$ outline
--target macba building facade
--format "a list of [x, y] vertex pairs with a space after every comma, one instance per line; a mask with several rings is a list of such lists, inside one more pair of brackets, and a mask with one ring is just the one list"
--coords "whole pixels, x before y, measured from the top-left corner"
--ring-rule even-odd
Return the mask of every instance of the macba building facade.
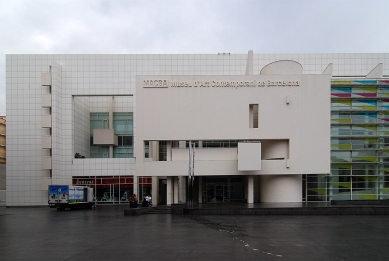
[[7, 128], [6, 206], [47, 205], [48, 185], [82, 185], [94, 188], [95, 200], [100, 204], [126, 204], [133, 192], [140, 197], [150, 194], [154, 204], [170, 204], [188, 201], [190, 191], [192, 200], [201, 204], [227, 202], [291, 202], [349, 200], [389, 200], [389, 54], [255, 54], [250, 50], [247, 54], [116, 54], [46, 55], [11, 54], [6, 56]]

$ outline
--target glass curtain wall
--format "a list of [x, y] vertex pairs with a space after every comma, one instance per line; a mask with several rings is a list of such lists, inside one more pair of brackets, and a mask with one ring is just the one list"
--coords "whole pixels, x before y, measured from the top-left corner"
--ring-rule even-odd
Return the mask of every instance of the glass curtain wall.
[[349, 80], [339, 81], [333, 80], [331, 90], [331, 173], [319, 175], [305, 175], [303, 179], [304, 200], [309, 201], [354, 200], [372, 200], [389, 199], [389, 80]]
[[124, 112], [118, 113], [113, 112], [113, 122], [114, 132], [118, 137], [118, 146], [114, 146], [113, 157], [116, 158], [133, 158], [133, 112]]
[[[130, 196], [134, 193], [133, 180], [133, 176], [73, 176], [72, 181], [72, 185], [79, 185], [86, 186], [90, 187], [94, 189], [94, 197], [96, 202], [100, 204], [112, 204], [129, 203]], [[144, 176], [142, 177], [138, 177], [138, 198], [140, 204], [144, 196], [151, 195], [152, 191], [152, 177], [148, 176]]]
[[[118, 138], [118, 146], [114, 146], [113, 151], [113, 158], [133, 158], [133, 112], [113, 112], [113, 123], [114, 133]], [[99, 146], [93, 145], [93, 129], [109, 129], [109, 115], [107, 111], [102, 113], [90, 113], [90, 158], [109, 158], [109, 146]]]
[[90, 116], [90, 158], [108, 158], [110, 157], [109, 152], [109, 147], [105, 146], [98, 146], [93, 144], [93, 130], [96, 129], [108, 129], [109, 127], [109, 116], [108, 112], [102, 112], [100, 113], [91, 113]]
[[94, 189], [94, 195], [95, 201], [99, 204], [105, 204], [128, 203], [130, 197], [133, 193], [133, 176], [74, 176], [72, 183], [74, 185], [81, 185], [88, 186]]

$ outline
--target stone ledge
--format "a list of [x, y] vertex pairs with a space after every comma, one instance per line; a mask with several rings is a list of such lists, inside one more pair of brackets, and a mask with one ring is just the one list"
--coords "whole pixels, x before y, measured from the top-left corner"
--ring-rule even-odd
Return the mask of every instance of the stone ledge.
[[124, 209], [124, 216], [130, 216], [139, 215], [145, 213], [149, 211], [149, 208], [127, 208], [129, 209]]
[[362, 205], [366, 206], [377, 205], [389, 205], [389, 200], [331, 200], [331, 205], [358, 205], [362, 206]]
[[298, 208], [232, 208], [210, 209], [183, 209], [183, 214], [186, 215], [389, 215], [389, 207], [385, 206], [351, 206], [349, 207], [320, 207]]

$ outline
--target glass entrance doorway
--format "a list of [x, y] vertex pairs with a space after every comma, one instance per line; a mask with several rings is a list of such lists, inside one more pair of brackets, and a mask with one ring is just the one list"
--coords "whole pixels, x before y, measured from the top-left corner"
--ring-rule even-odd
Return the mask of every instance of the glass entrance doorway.
[[236, 202], [245, 202], [244, 184], [245, 184], [243, 176], [214, 176], [212, 177], [203, 177], [203, 203], [213, 203]]

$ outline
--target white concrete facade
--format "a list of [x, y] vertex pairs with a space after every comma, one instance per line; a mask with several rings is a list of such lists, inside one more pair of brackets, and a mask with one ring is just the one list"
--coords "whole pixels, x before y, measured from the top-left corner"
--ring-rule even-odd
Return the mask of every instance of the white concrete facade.
[[[167, 161], [162, 161], [152, 157], [144, 158], [144, 141], [167, 141], [168, 144], [179, 141], [196, 140], [239, 140], [247, 143], [245, 152], [242, 147], [239, 155], [237, 148], [196, 148], [196, 176], [236, 175], [245, 176], [280, 175], [272, 179], [273, 189], [280, 197], [261, 196], [261, 202], [289, 201], [301, 201], [301, 184], [286, 182], [283, 182], [285, 175], [296, 175], [300, 183], [302, 174], [330, 173], [330, 100], [321, 98], [330, 96], [330, 86], [331, 74], [301, 75], [302, 69], [300, 64], [290, 61], [279, 61], [266, 66], [259, 75], [229, 76], [137, 76], [137, 100], [136, 111], [137, 119], [136, 152], [137, 158], [136, 165], [138, 173], [146, 173], [151, 176], [185, 176], [188, 168], [188, 149], [167, 147]], [[256, 126], [251, 125], [250, 106], [255, 104], [258, 108]], [[252, 192], [253, 180], [249, 178], [247, 190], [251, 192], [247, 197], [248, 202], [254, 202], [254, 193]], [[263, 147], [264, 155], [274, 154], [271, 158], [261, 158], [261, 140], [267, 145]], [[251, 149], [255, 144], [259, 144], [258, 149]], [[258, 162], [257, 166], [253, 167]]]
[[[329, 97], [329, 88], [331, 76], [323, 73], [331, 63], [333, 76], [352, 77], [364, 77], [378, 64], [389, 64], [389, 54], [248, 54], [149, 54], [65, 55], [6, 55], [7, 122], [7, 153], [6, 190], [7, 206], [30, 206], [47, 204], [47, 184], [71, 184], [73, 176], [134, 176], [134, 190], [136, 190], [138, 176], [167, 176], [167, 193], [168, 202], [178, 202], [185, 194], [182, 178], [187, 175], [187, 153], [183, 146], [176, 147], [170, 144], [169, 161], [144, 161], [143, 141], [228, 140], [261, 140], [261, 170], [239, 173], [236, 149], [220, 149], [217, 153], [196, 149], [196, 172], [204, 176], [247, 175], [247, 201], [301, 201], [301, 174], [328, 173], [330, 162], [329, 135]], [[134, 158], [89, 158], [90, 112], [109, 112], [110, 98], [114, 97], [113, 112], [134, 112]], [[172, 87], [164, 88], [143, 88], [143, 80], [163, 78], [175, 82], [214, 81], [301, 81], [301, 85], [288, 87], [280, 86], [236, 88], [209, 87], [205, 88]], [[266, 65], [279, 60], [294, 60], [302, 65], [302, 74], [291, 74], [287, 72], [276, 76], [269, 66], [260, 76], [260, 72]], [[250, 104], [258, 104], [258, 128], [250, 128]], [[161, 188], [156, 188], [158, 181], [153, 180], [153, 198]], [[280, 188], [287, 188], [284, 194], [272, 195]], [[75, 152], [84, 155], [86, 159], [74, 159]], [[389, 68], [383, 66], [383, 75], [389, 75]], [[187, 124], [186, 120], [194, 120], [199, 124]], [[144, 122], [144, 115], [151, 122]], [[224, 117], [232, 118], [229, 122]]]

